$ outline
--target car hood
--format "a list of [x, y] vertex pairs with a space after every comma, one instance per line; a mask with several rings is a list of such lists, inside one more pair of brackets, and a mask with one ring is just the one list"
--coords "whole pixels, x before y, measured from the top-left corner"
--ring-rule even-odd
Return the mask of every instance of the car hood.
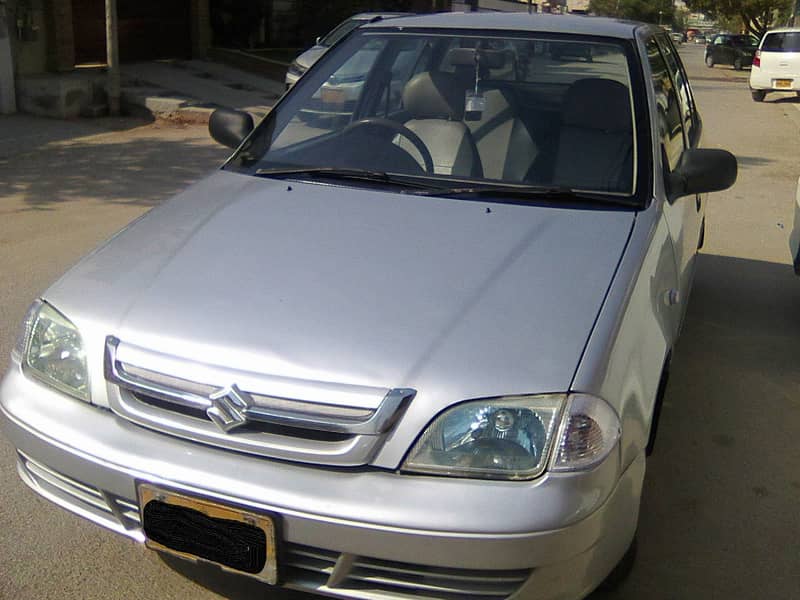
[[323, 46], [316, 45], [296, 57], [294, 62], [305, 69], [309, 68], [329, 49]]
[[467, 398], [508, 394], [567, 391], [627, 241], [636, 214], [627, 210], [533, 206], [419, 196], [382, 191], [263, 179], [221, 170], [143, 216], [76, 266], [48, 291], [46, 298], [75, 322], [84, 335], [90, 362], [102, 373], [102, 348], [106, 334], [119, 337], [123, 342], [204, 363], [305, 382], [333, 382], [372, 389], [412, 388], [425, 393], [434, 408]]

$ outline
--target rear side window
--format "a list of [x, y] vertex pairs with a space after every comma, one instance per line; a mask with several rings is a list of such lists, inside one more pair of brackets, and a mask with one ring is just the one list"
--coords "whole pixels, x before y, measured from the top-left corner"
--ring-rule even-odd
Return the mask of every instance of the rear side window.
[[697, 130], [695, 126], [694, 99], [686, 76], [677, 53], [666, 35], [658, 36], [659, 45], [663, 55], [667, 63], [670, 74], [675, 85], [680, 102], [683, 119], [683, 126], [692, 145], [696, 145], [696, 139]]
[[740, 47], [755, 46], [759, 45], [757, 39], [747, 35], [735, 35], [730, 37], [731, 45]]
[[800, 32], [780, 32], [768, 34], [765, 38], [761, 50], [769, 52], [800, 52]]
[[683, 124], [682, 110], [665, 61], [659, 50], [656, 40], [651, 38], [647, 44], [648, 59], [652, 73], [652, 80], [656, 99], [660, 141], [665, 151], [669, 169], [674, 170], [684, 150]]

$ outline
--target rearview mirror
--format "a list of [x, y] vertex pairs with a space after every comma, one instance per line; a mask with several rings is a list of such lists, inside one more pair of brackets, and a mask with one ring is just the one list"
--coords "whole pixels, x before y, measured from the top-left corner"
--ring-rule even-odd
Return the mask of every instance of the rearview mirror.
[[718, 149], [699, 149], [695, 148], [684, 150], [679, 163], [673, 172], [667, 178], [668, 195], [670, 200], [689, 195], [708, 192], [719, 191], [729, 188], [735, 183], [738, 171], [737, 160], [729, 151]]
[[209, 133], [214, 140], [223, 145], [234, 149], [238, 147], [241, 143], [254, 128], [254, 122], [252, 116], [248, 113], [230, 109], [222, 108], [214, 111], [209, 120]]

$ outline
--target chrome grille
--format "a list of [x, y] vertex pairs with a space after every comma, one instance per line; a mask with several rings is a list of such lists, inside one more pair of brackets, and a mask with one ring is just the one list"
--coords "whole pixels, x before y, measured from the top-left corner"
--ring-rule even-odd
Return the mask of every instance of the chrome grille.
[[374, 558], [341, 553], [295, 544], [288, 544], [282, 564], [286, 585], [303, 589], [314, 589], [328, 593], [340, 592], [350, 598], [364, 598], [460, 600], [470, 598], [485, 600], [501, 600], [513, 594], [531, 575], [532, 569], [512, 570], [483, 570], [444, 568], [382, 560]]
[[143, 542], [144, 537], [140, 529], [140, 519], [137, 505], [86, 483], [74, 479], [56, 471], [32, 459], [21, 452], [18, 452], [18, 471], [23, 481], [40, 494], [58, 505], [73, 511], [94, 522]]
[[[109, 404], [116, 413], [137, 424], [177, 436], [242, 452], [302, 462], [339, 466], [360, 466], [368, 463], [401, 413], [416, 393], [411, 389], [367, 390], [374, 396], [365, 399], [364, 387], [327, 384], [303, 384], [336, 387], [336, 401], [326, 402], [324, 393], [314, 390], [315, 398], [303, 399], [272, 395], [265, 390], [275, 378], [247, 372], [241, 372], [168, 356], [122, 343], [110, 336], [106, 344], [105, 370], [107, 380], [114, 385], [109, 394]], [[353, 391], [351, 398], [340, 390], [349, 386]], [[234, 383], [237, 379], [245, 382], [241, 389]], [[284, 389], [286, 379], [281, 378]]]

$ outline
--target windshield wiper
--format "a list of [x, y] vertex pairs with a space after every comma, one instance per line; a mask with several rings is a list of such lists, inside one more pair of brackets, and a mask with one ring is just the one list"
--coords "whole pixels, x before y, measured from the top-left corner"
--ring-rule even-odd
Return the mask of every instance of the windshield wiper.
[[420, 180], [411, 176], [404, 176], [392, 174], [382, 171], [352, 168], [320, 167], [300, 167], [296, 168], [265, 168], [259, 169], [254, 173], [258, 176], [280, 178], [314, 179], [320, 178], [385, 184], [395, 186], [417, 189], [432, 193], [439, 189], [443, 189], [442, 186]]
[[467, 197], [509, 199], [540, 201], [544, 200], [604, 203], [638, 207], [639, 203], [635, 198], [608, 194], [576, 191], [566, 187], [551, 187], [507, 185], [499, 186], [470, 186], [443, 188], [415, 192], [420, 195], [448, 197]]

